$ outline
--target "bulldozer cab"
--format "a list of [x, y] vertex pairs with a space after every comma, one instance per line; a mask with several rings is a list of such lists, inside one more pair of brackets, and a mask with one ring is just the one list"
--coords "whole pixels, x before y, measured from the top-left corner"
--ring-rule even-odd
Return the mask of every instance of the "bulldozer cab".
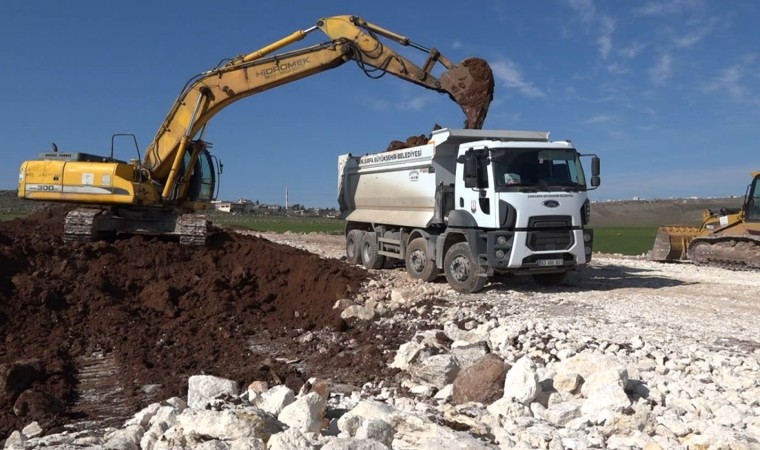
[[748, 192], [745, 204], [745, 209], [746, 213], [745, 216], [747, 222], [760, 222], [760, 172], [753, 173], [754, 177], [752, 182], [748, 189]]

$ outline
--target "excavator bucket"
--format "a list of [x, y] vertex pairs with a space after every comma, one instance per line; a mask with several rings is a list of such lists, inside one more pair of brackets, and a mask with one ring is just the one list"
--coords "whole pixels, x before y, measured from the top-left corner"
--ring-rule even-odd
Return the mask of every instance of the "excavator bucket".
[[687, 252], [688, 246], [692, 239], [698, 235], [700, 228], [694, 227], [672, 225], [670, 226], [663, 226], [659, 227], [652, 250], [651, 259], [655, 261], [668, 261], [683, 260], [687, 259]]
[[485, 120], [494, 92], [494, 80], [492, 71], [489, 65], [485, 60], [478, 58], [468, 58], [442, 74], [440, 78], [442, 87], [446, 90], [455, 102], [459, 104], [466, 116], [465, 129], [481, 129]]

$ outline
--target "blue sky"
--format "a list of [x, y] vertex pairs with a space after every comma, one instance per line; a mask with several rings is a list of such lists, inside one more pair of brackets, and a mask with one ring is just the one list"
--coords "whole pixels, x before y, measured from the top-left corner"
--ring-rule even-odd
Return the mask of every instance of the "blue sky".
[[[196, 1], [4, 0], [0, 4], [0, 84], [4, 89], [0, 102], [0, 189], [15, 189], [19, 164], [56, 144], [61, 150], [108, 154], [112, 133], [135, 133], [142, 153], [188, 78], [215, 66], [222, 59], [253, 51], [326, 16], [352, 14], [406, 36], [425, 47], [434, 47], [456, 62], [475, 55], [490, 62], [496, 77], [496, 91], [485, 129], [549, 130], [553, 139], [571, 139], [581, 151], [597, 153], [602, 159], [602, 187], [590, 194], [594, 200], [613, 199], [743, 195], [751, 170], [760, 170], [760, 27], [760, 5], [754, 0], [710, 0], [628, 1], [621, 0], [471, 1], [257, 1], [203, 2]], [[384, 150], [391, 140], [429, 133], [435, 124], [461, 128], [464, 118], [459, 108], [445, 96], [390, 76], [377, 80], [368, 79], [351, 61], [340, 67], [236, 102], [212, 119], [205, 136], [225, 165], [220, 198], [232, 200], [242, 197], [267, 203], [283, 203], [286, 186], [292, 203], [336, 208], [337, 155]], [[317, 31], [288, 49], [300, 48], [328, 40]], [[117, 146], [117, 156], [133, 157], [132, 148], [124, 142]], [[420, 65], [425, 55], [398, 49]]]

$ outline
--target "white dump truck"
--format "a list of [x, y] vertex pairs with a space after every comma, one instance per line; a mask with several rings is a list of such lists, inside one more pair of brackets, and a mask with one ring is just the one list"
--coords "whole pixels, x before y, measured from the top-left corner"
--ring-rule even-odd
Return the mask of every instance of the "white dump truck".
[[362, 263], [366, 268], [377, 269], [403, 261], [410, 277], [432, 282], [442, 271], [452, 288], [465, 294], [481, 290], [489, 278], [496, 274], [530, 275], [541, 284], [562, 283], [567, 272], [581, 267], [591, 260], [593, 232], [587, 228], [590, 217], [590, 205], [581, 157], [591, 157], [591, 190], [599, 185], [599, 158], [593, 154], [581, 155], [570, 141], [549, 141], [549, 132], [458, 129], [433, 130], [427, 145], [355, 156], [351, 154], [341, 155], [338, 161], [338, 200], [342, 216], [346, 221], [346, 254], [348, 263]]

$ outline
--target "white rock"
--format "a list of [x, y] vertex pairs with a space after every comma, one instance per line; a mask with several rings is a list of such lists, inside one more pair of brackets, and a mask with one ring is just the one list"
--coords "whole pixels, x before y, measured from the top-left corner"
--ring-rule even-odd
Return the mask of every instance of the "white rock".
[[358, 439], [348, 437], [350, 438], [330, 438], [326, 444], [320, 450], [388, 450], [391, 448], [372, 439]]
[[373, 400], [362, 400], [357, 403], [355, 407], [338, 419], [338, 427], [341, 431], [346, 433], [350, 436], [354, 436], [361, 425], [364, 421], [374, 419], [383, 421], [387, 423], [391, 423], [394, 416], [398, 413], [391, 405]]
[[15, 429], [6, 440], [4, 446], [4, 450], [11, 450], [24, 449], [24, 444], [28, 439], [19, 431]]
[[195, 409], [203, 409], [207, 404], [220, 395], [238, 396], [238, 387], [236, 381], [208, 375], [195, 375], [188, 378], [188, 407]]
[[143, 427], [138, 425], [130, 425], [123, 429], [116, 430], [108, 435], [106, 439], [105, 447], [109, 449], [118, 450], [139, 450], [140, 442], [145, 431]]
[[229, 450], [267, 450], [267, 445], [261, 439], [249, 437], [245, 437], [247, 438], [242, 438], [232, 441], [229, 447]]
[[347, 320], [353, 318], [360, 320], [370, 321], [375, 319], [376, 315], [376, 310], [362, 306], [357, 305], [353, 305], [343, 310], [340, 315], [344, 320]]
[[278, 416], [278, 420], [290, 427], [298, 428], [303, 432], [319, 432], [322, 427], [322, 420], [324, 416], [326, 405], [324, 398], [316, 392], [311, 392], [297, 399], [292, 403], [286, 406]]
[[43, 430], [40, 425], [37, 421], [33, 421], [22, 429], [22, 433], [25, 437], [29, 438], [33, 438], [38, 437], [43, 434]]
[[564, 392], [569, 393], [573, 392], [577, 389], [581, 382], [580, 375], [574, 372], [562, 372], [556, 374], [553, 378], [553, 385], [554, 389], [560, 392]]
[[421, 344], [415, 341], [410, 341], [400, 346], [395, 356], [393, 361], [390, 365], [391, 368], [397, 368], [403, 370], [407, 370], [410, 364], [419, 353], [423, 347]]
[[630, 401], [623, 389], [616, 384], [609, 384], [600, 387], [593, 391], [583, 403], [581, 410], [583, 415], [589, 416], [598, 422], [600, 414], [614, 412], [621, 412], [630, 406]]
[[257, 408], [250, 407], [246, 408], [227, 409], [220, 411], [198, 410], [188, 409], [177, 417], [177, 427], [181, 429], [186, 436], [204, 436], [221, 440], [233, 440], [248, 437], [255, 437], [267, 441], [272, 434], [282, 431], [282, 427], [273, 416]]
[[196, 450], [229, 450], [228, 444], [222, 441], [218, 440], [208, 440], [194, 446], [193, 449]]
[[487, 341], [479, 341], [471, 343], [464, 341], [453, 341], [450, 352], [456, 359], [461, 370], [465, 369], [482, 357], [489, 353], [490, 350]]
[[581, 416], [581, 408], [583, 404], [581, 400], [573, 400], [575, 401], [564, 402], [552, 405], [544, 412], [545, 419], [550, 423], [563, 428], [568, 422]]
[[456, 358], [450, 354], [439, 354], [426, 357], [418, 358], [407, 369], [413, 380], [419, 383], [431, 385], [439, 389], [453, 382], [460, 369]]
[[394, 428], [388, 423], [382, 420], [376, 419], [366, 419], [358, 428], [354, 436], [357, 439], [368, 439], [376, 441], [390, 448], [392, 444], [395, 433]]
[[527, 417], [531, 417], [531, 411], [526, 405], [517, 402], [512, 399], [504, 397], [487, 406], [486, 410], [493, 416], [508, 418]]
[[308, 450], [317, 448], [308, 440], [298, 428], [294, 427], [271, 436], [267, 444], [268, 450]]
[[260, 394], [257, 399], [253, 402], [254, 405], [275, 416], [279, 415], [284, 408], [295, 401], [295, 393], [291, 389], [284, 385], [277, 385]]
[[527, 405], [535, 399], [539, 389], [538, 380], [535, 363], [528, 357], [524, 356], [517, 361], [507, 373], [504, 385], [504, 398], [509, 399], [513, 399], [522, 404]]

